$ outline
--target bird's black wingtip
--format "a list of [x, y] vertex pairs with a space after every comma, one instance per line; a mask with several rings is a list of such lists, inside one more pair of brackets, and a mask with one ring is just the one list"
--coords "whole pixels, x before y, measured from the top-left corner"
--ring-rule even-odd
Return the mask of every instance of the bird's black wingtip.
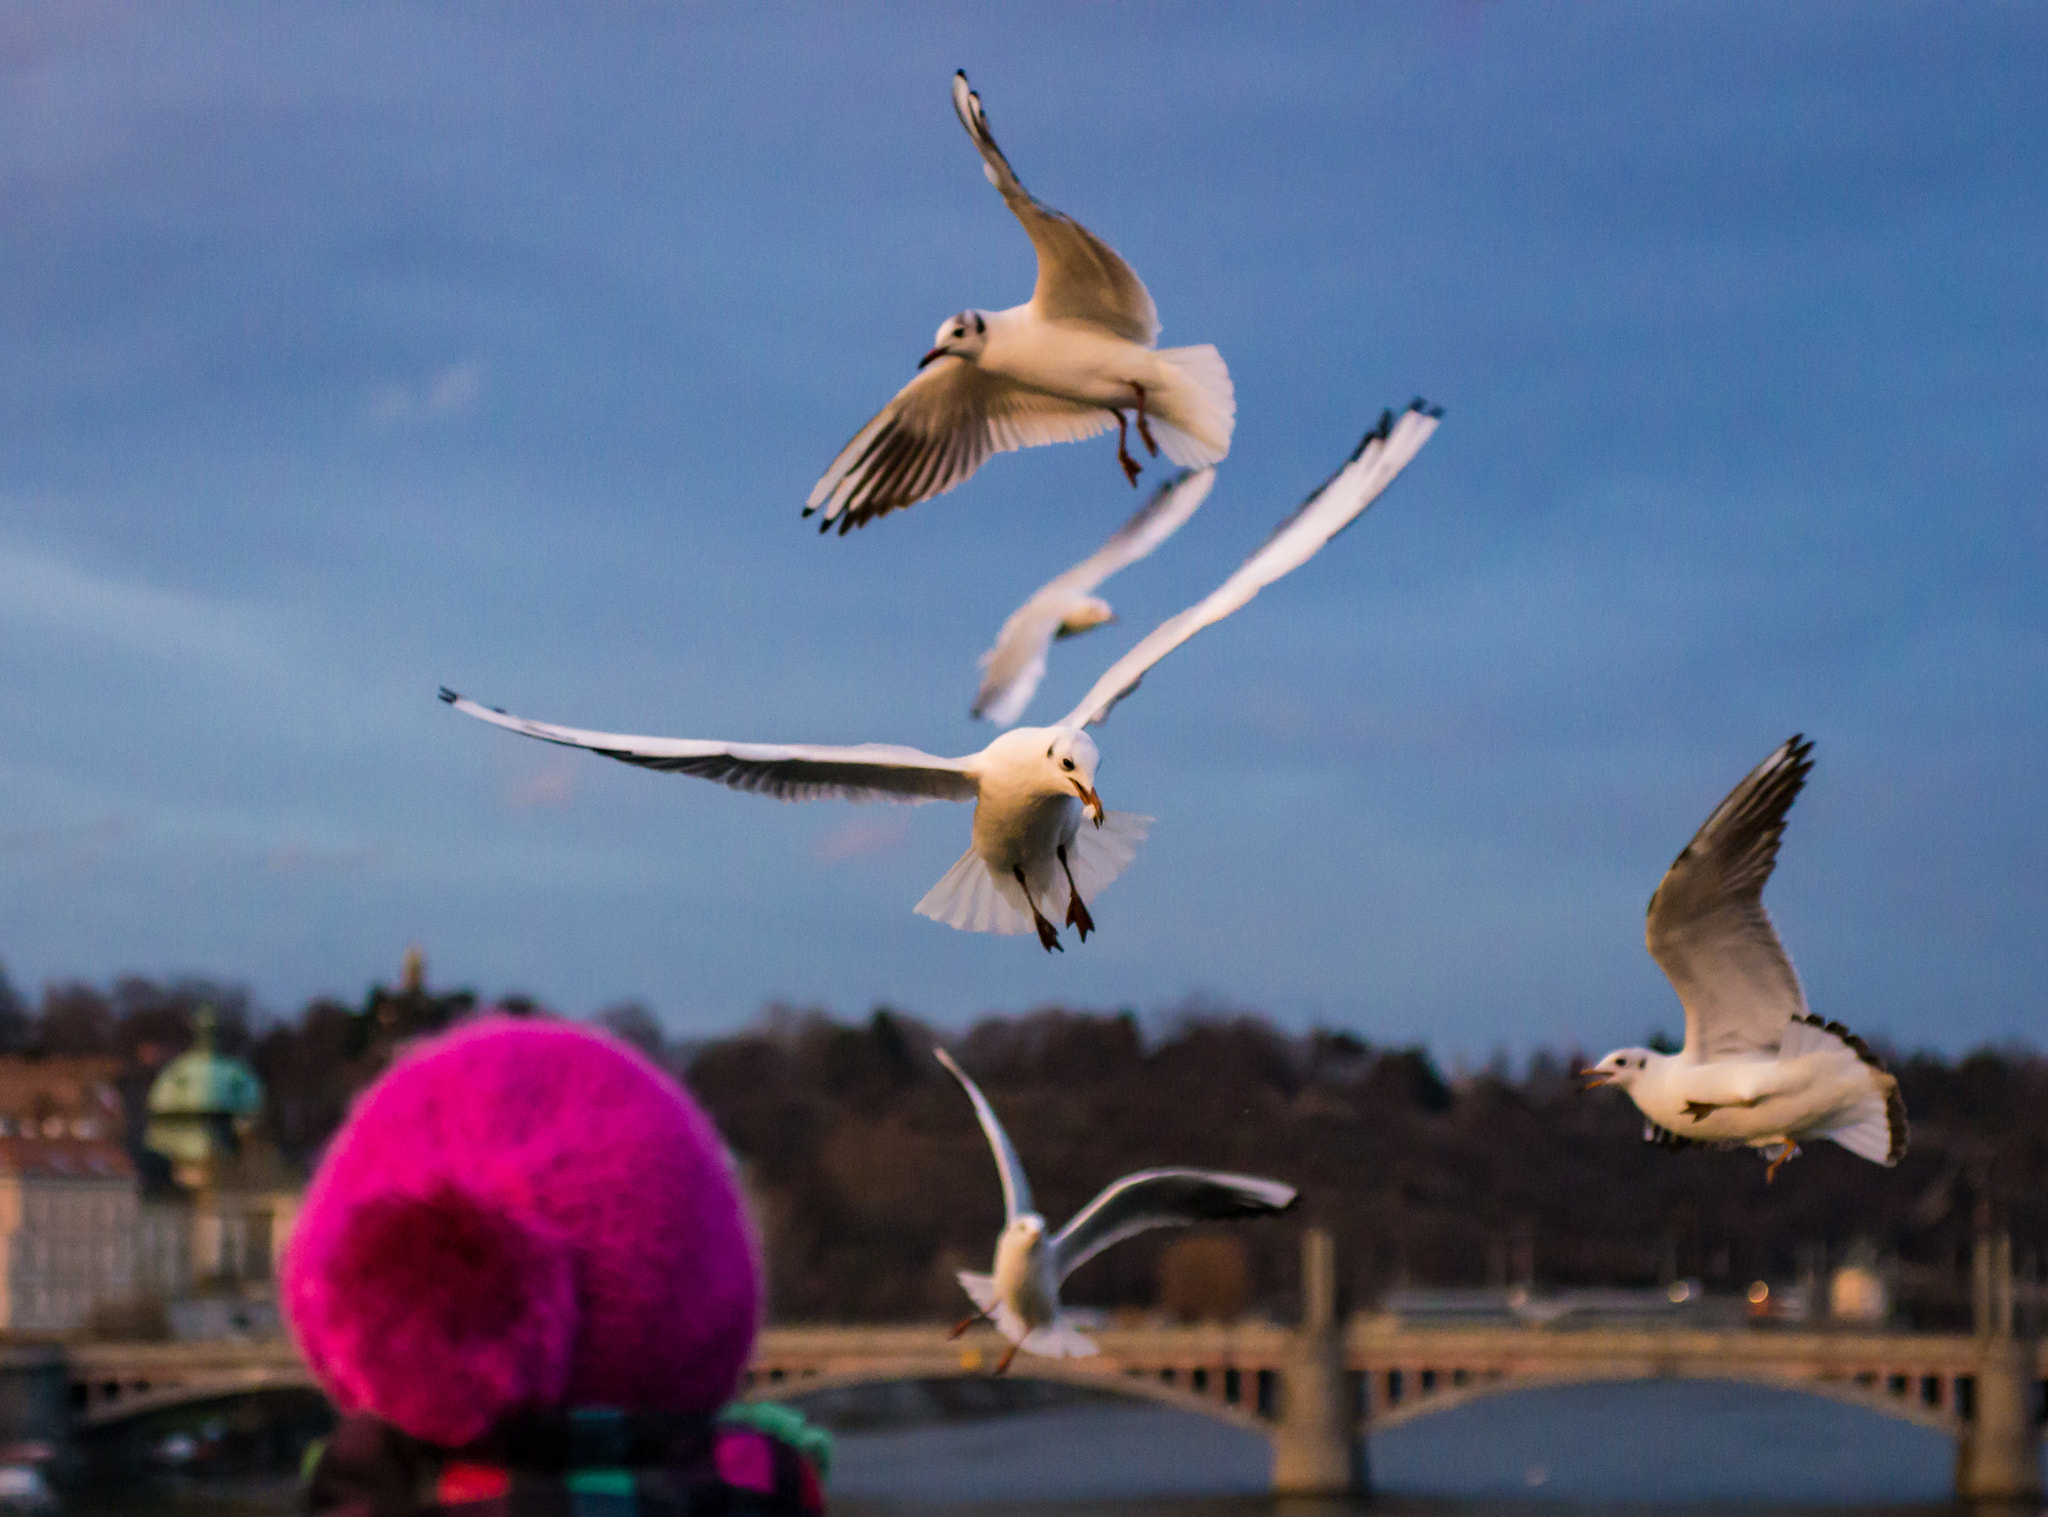
[[455, 704], [460, 698], [457, 692], [444, 685], [439, 688], [438, 697], [443, 703]]
[[1444, 416], [1444, 408], [1440, 405], [1433, 405], [1418, 395], [1410, 402], [1409, 410], [1430, 419], [1439, 420]]

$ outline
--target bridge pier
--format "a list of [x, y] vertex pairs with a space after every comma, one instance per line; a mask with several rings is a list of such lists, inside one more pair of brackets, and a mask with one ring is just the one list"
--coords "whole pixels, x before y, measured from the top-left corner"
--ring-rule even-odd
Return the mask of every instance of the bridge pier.
[[2010, 1236], [1980, 1236], [1976, 1249], [1974, 1302], [1979, 1346], [1971, 1411], [1959, 1434], [1956, 1483], [1957, 1497], [1967, 1501], [2033, 1503], [2042, 1496], [2039, 1460], [2038, 1363], [2032, 1345], [2016, 1335]]
[[53, 1461], [61, 1468], [67, 1468], [73, 1456], [71, 1437], [73, 1431], [66, 1358], [62, 1347], [52, 1344], [19, 1344], [0, 1347], [0, 1444], [13, 1452], [15, 1458], [34, 1462]]
[[1364, 1495], [1369, 1488], [1364, 1452], [1346, 1371], [1342, 1330], [1337, 1316], [1333, 1241], [1327, 1232], [1313, 1228], [1305, 1234], [1303, 1248], [1303, 1320], [1288, 1346], [1281, 1371], [1279, 1418], [1274, 1436], [1271, 1487], [1275, 1494], [1295, 1496]]

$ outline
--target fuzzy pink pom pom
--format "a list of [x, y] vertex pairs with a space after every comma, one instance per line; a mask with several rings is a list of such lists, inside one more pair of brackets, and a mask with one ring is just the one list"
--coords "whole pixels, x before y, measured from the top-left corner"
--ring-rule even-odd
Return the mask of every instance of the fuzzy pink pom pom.
[[757, 1249], [721, 1143], [706, 1116], [672, 1080], [617, 1040], [567, 1024], [488, 1017], [414, 1049], [362, 1095], [327, 1152], [294, 1228], [281, 1272], [286, 1314], [313, 1371], [343, 1412], [369, 1411], [413, 1435], [449, 1447], [469, 1442], [514, 1409], [588, 1404], [652, 1411], [709, 1412], [733, 1395], [751, 1348], [761, 1307]]

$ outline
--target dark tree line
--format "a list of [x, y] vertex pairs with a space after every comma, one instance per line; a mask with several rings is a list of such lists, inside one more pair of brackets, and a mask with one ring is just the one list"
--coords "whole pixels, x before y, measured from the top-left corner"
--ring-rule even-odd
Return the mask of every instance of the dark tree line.
[[[1749, 1154], [1652, 1148], [1625, 1097], [1574, 1090], [1571, 1059], [1538, 1053], [1525, 1067], [1447, 1080], [1421, 1048], [1378, 1048], [1344, 1032], [1285, 1033], [1253, 1017], [1186, 1017], [1149, 1036], [1136, 1017], [1049, 1010], [983, 1021], [949, 1042], [1003, 1117], [1055, 1226], [1116, 1175], [1156, 1164], [1192, 1164], [1269, 1175], [1301, 1188], [1301, 1214], [1335, 1233], [1346, 1292], [1360, 1306], [1396, 1284], [1497, 1284], [1529, 1267], [1543, 1284], [1649, 1284], [1676, 1274], [1726, 1289], [1793, 1274], [1819, 1250], [1871, 1245], [1888, 1261], [1911, 1313], [1927, 1325], [1955, 1324], [1965, 1311], [1963, 1261], [1980, 1224], [2011, 1228], [2023, 1262], [2048, 1245], [2048, 1060], [2029, 1050], [1979, 1051], [1953, 1063], [1924, 1053], [1892, 1060], [1913, 1119], [1913, 1147], [1895, 1171], [1816, 1143], [1771, 1186]], [[742, 1162], [768, 1249], [773, 1312], [784, 1320], [936, 1318], [958, 1306], [955, 1268], [985, 1269], [1002, 1211], [993, 1165], [964, 1094], [929, 1055], [933, 1031], [885, 1009], [856, 1024], [782, 1007], [729, 1037], [674, 1044], [646, 1008], [627, 1003], [597, 1019], [681, 1077], [711, 1112]], [[220, 1047], [249, 1061], [266, 1084], [265, 1129], [290, 1161], [309, 1167], [359, 1091], [406, 1039], [447, 1027], [476, 1009], [474, 995], [378, 986], [357, 1006], [317, 1000], [290, 1021], [260, 1017], [240, 989], [203, 981], [52, 985], [32, 1007], [0, 978], [0, 1050], [112, 1058], [136, 1119], [153, 1074], [188, 1043], [199, 1004], [218, 1009]], [[1111, 1307], [1155, 1301], [1166, 1236], [1110, 1250], [1074, 1277], [1072, 1298]], [[1293, 1309], [1298, 1226], [1284, 1221], [1241, 1227], [1253, 1302], [1280, 1315]], [[532, 1015], [540, 1009], [515, 996], [497, 1004]]]

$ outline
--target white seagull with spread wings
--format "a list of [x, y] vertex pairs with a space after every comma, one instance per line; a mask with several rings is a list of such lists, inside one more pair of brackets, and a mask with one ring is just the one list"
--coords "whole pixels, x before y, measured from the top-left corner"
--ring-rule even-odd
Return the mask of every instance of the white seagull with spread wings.
[[1120, 463], [1134, 486], [1140, 469], [1127, 447], [1127, 409], [1146, 447], [1187, 468], [1214, 464], [1228, 454], [1235, 417], [1234, 391], [1226, 365], [1213, 345], [1157, 350], [1158, 316], [1143, 282], [1115, 252], [1072, 219], [1036, 200], [1026, 191], [991, 136], [980, 102], [962, 72], [952, 84], [955, 109], [982, 156], [986, 173], [1035, 245], [1039, 271], [1030, 301], [1003, 311], [964, 310], [942, 325], [915, 378], [843, 448], [811, 492], [804, 513], [822, 512], [821, 532], [837, 522], [840, 532], [952, 489], [970, 477], [990, 453], [1091, 437], [1117, 426]]
[[1109, 576], [1149, 555], [1194, 514], [1214, 486], [1214, 468], [1189, 472], [1164, 485], [1090, 557], [1047, 582], [1004, 622], [994, 646], [980, 658], [983, 676], [972, 714], [1006, 727], [1016, 723], [1044, 677], [1051, 642], [1076, 635], [1116, 620], [1110, 605], [1093, 593]]
[[975, 1322], [987, 1318], [1010, 1344], [995, 1372], [1006, 1370], [1019, 1350], [1046, 1357], [1089, 1357], [1098, 1351], [1089, 1339], [1061, 1317], [1059, 1286], [1079, 1265], [1113, 1245], [1145, 1231], [1206, 1221], [1269, 1215], [1287, 1210], [1296, 1201], [1296, 1189], [1278, 1182], [1241, 1175], [1183, 1168], [1145, 1170], [1114, 1181], [1050, 1238], [1045, 1219], [1036, 1212], [1026, 1174], [998, 1118], [977, 1085], [943, 1049], [933, 1051], [966, 1091], [996, 1160], [1005, 1203], [1006, 1222], [997, 1242], [992, 1274], [959, 1271], [956, 1277], [978, 1310], [953, 1329], [956, 1338]]
[[1304, 564], [1376, 499], [1435, 430], [1441, 413], [1418, 402], [1398, 418], [1386, 412], [1343, 468], [1294, 512], [1250, 558], [1207, 598], [1163, 623], [1109, 668], [1074, 709], [1052, 727], [1012, 728], [978, 753], [949, 759], [906, 747], [878, 744], [841, 747], [755, 744], [636, 736], [580, 730], [522, 719], [442, 689], [441, 698], [469, 715], [536, 739], [587, 749], [636, 766], [709, 778], [734, 788], [792, 801], [832, 797], [917, 803], [937, 799], [975, 802], [972, 843], [915, 910], [960, 930], [1016, 934], [1034, 930], [1047, 951], [1062, 947], [1053, 919], [1061, 917], [1085, 939], [1095, 926], [1086, 902], [1123, 872], [1153, 819], [1104, 809], [1094, 786], [1099, 750], [1085, 729], [1102, 721], [1160, 659], [1201, 630], [1248, 604], [1262, 588]]
[[1647, 1120], [1645, 1139], [1676, 1147], [1697, 1143], [1758, 1148], [1768, 1160], [1767, 1181], [1799, 1151], [1799, 1139], [1830, 1139], [1862, 1157], [1891, 1167], [1904, 1153], [1909, 1132], [1897, 1082], [1874, 1053], [1844, 1026], [1810, 1014], [1797, 976], [1760, 899], [1774, 866], [1787, 813], [1811, 768], [1811, 744], [1796, 736], [1779, 747], [1724, 799], [1666, 873], [1648, 906], [1647, 948], [1673, 984], [1685, 1010], [1686, 1042], [1675, 1056], [1641, 1048], [1617, 1049], [1582, 1074], [1590, 1084], [1612, 1084], [1626, 1091]]

